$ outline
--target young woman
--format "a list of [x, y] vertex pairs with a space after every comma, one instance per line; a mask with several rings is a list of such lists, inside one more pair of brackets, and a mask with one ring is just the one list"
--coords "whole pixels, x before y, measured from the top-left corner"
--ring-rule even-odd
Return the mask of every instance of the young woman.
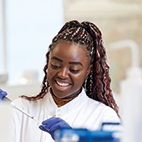
[[93, 23], [89, 22], [84, 22], [80, 23], [77, 21], [70, 21], [65, 24], [58, 33], [53, 39], [46, 56], [47, 61], [44, 70], [45, 75], [43, 81], [43, 85], [40, 93], [36, 96], [29, 97], [27, 96], [22, 96], [14, 102], [20, 107], [40, 121], [41, 121], [44, 126], [36, 127], [38, 126], [37, 122], [31, 119], [26, 116], [15, 110], [12, 117], [12, 122], [11, 122], [13, 130], [11, 134], [12, 136], [12, 140], [17, 142], [32, 141], [52, 141], [54, 137], [53, 133], [56, 129], [61, 127], [78, 128], [85, 128], [93, 130], [98, 130], [103, 122], [120, 122], [118, 112], [118, 108], [113, 97], [112, 92], [110, 85], [111, 80], [109, 74], [109, 67], [106, 62], [106, 52], [105, 48], [103, 44], [102, 35], [99, 29]]

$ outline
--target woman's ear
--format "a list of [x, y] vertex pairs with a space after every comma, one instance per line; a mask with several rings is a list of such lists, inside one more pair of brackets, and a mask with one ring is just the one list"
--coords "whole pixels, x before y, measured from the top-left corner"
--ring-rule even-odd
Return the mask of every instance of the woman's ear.
[[87, 68], [86, 76], [86, 78], [89, 74], [93, 67], [93, 65], [90, 65], [88, 69]]

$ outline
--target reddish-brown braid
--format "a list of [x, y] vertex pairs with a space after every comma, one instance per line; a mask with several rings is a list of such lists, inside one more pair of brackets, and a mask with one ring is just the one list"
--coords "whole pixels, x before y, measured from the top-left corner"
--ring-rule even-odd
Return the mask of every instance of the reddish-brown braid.
[[87, 55], [91, 60], [92, 69], [82, 86], [85, 88], [86, 93], [89, 97], [93, 99], [101, 102], [114, 109], [118, 115], [119, 117], [118, 111], [118, 107], [114, 100], [110, 86], [111, 79], [109, 75], [109, 67], [107, 63], [106, 62], [106, 53], [105, 48], [103, 44], [102, 35], [100, 31], [97, 26], [92, 23], [88, 22], [84, 22], [80, 23], [79, 22], [74, 20], [66, 23], [65, 24], [54, 38], [53, 37], [52, 43], [49, 47], [50, 50], [47, 52], [46, 57], [47, 60], [45, 65], [44, 70], [45, 75], [43, 81], [43, 85], [40, 93], [36, 96], [29, 97], [27, 96], [20, 96], [30, 101], [32, 101], [37, 100], [42, 98], [47, 94], [49, 86], [49, 84], [47, 80], [47, 75], [49, 55], [50, 51], [60, 42], [65, 41], [63, 40], [77, 43], [85, 46], [81, 46], [87, 51]]

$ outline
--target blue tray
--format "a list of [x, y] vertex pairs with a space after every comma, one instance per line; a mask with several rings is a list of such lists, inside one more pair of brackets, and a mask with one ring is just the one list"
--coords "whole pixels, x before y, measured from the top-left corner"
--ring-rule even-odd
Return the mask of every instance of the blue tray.
[[[120, 132], [121, 131], [109, 131], [103, 130], [104, 126], [107, 125], [112, 125], [112, 123], [104, 123], [99, 131], [91, 131], [87, 129], [64, 129], [56, 130], [54, 134], [55, 136], [55, 142], [120, 142], [120, 137], [115, 137], [116, 134]], [[115, 123], [114, 125], [119, 125], [119, 123]]]

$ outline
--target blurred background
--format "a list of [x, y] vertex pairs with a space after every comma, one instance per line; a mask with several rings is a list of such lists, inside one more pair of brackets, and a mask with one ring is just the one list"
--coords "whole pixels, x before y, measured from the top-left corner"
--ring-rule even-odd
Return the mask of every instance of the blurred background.
[[0, 88], [7, 91], [10, 99], [15, 100], [18, 96], [23, 94], [28, 95], [36, 95], [40, 92], [42, 80], [44, 76], [43, 69], [46, 62], [45, 56], [52, 39], [57, 33], [63, 24], [64, 22], [64, 8], [62, 0], [41, 0], [43, 1], [35, 0], [26, 0], [22, 1], [16, 0], [0, 0]]
[[102, 32], [105, 45], [107, 52], [108, 58], [108, 62], [110, 66], [110, 75], [112, 79], [112, 84], [111, 82], [112, 89], [116, 95], [116, 97], [119, 97], [121, 92], [121, 81], [127, 79], [127, 70], [132, 67], [137, 68], [138, 72], [140, 72], [142, 65], [142, 1], [140, 0], [93, 0], [26, 0], [22, 1], [16, 0], [0, 0], [0, 88], [7, 90], [11, 99], [16, 99], [20, 95], [33, 95], [37, 94], [40, 90], [42, 80], [44, 76], [43, 69], [46, 61], [45, 56], [52, 39], [57, 33], [64, 23], [64, 22], [75, 19], [80, 21], [90, 21], [96, 24]]

